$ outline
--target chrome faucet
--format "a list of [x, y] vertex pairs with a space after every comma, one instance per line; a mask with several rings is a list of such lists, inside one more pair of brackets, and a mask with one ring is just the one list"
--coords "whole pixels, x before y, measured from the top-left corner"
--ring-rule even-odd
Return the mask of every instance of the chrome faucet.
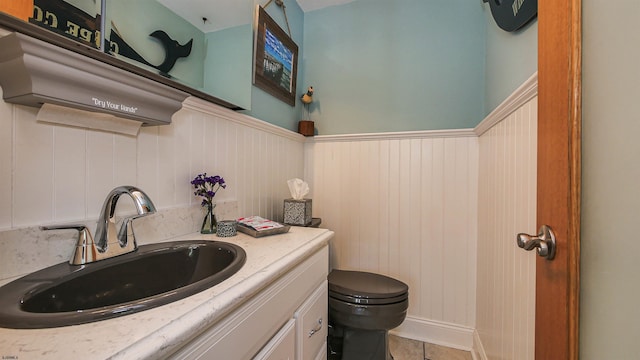
[[[79, 231], [79, 236], [75, 251], [69, 263], [75, 265], [80, 265], [116, 256], [135, 251], [137, 247], [132, 224], [133, 220], [156, 212], [155, 206], [147, 195], [141, 190], [132, 186], [121, 186], [115, 188], [107, 195], [98, 222], [95, 240], [88, 229], [83, 225], [64, 225], [41, 227], [42, 230], [75, 229]], [[116, 224], [115, 211], [118, 200], [122, 194], [127, 194], [132, 198], [137, 211], [137, 215], [124, 218], [119, 231], [116, 231]]]
[[[115, 188], [107, 195], [98, 222], [96, 230], [95, 246], [100, 254], [104, 254], [102, 258], [107, 258], [134, 251], [137, 247], [133, 231], [132, 220], [155, 213], [156, 211], [155, 207], [148, 196], [141, 190], [132, 186], [121, 186]], [[138, 215], [124, 218], [119, 232], [116, 231], [115, 209], [120, 196], [126, 193], [133, 199]]]

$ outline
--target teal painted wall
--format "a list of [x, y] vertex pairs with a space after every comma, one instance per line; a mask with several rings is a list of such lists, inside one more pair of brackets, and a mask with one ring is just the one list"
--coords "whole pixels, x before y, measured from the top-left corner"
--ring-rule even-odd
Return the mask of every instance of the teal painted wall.
[[204, 34], [206, 53], [204, 67], [204, 91], [245, 109], [251, 109], [252, 75], [252, 39], [253, 29], [251, 23]]
[[498, 27], [492, 17], [489, 4], [483, 4], [487, 23], [486, 38], [486, 66], [484, 70], [486, 77], [486, 83], [484, 99], [485, 103], [485, 115], [487, 115], [505, 100], [508, 96], [537, 71], [537, 18], [523, 28], [515, 32], [506, 32]]
[[[197, 28], [162, 5], [156, 0], [107, 0], [107, 35], [110, 31], [112, 20], [126, 41], [152, 64], [159, 64], [164, 60], [165, 51], [160, 42], [148, 36], [154, 30], [163, 30], [183, 45], [190, 39], [194, 39], [191, 54], [186, 58], [180, 58], [170, 73], [173, 79], [201, 91], [205, 92], [236, 105], [247, 109], [251, 109], [252, 73], [253, 27], [250, 23], [205, 34]], [[158, 70], [122, 57], [122, 59], [154, 72]], [[247, 5], [247, 19], [252, 19], [250, 5]], [[245, 0], [249, 4], [252, 0]]]
[[473, 127], [482, 120], [484, 112], [485, 30], [487, 24], [482, 3], [465, 0], [438, 1], [434, 0], [360, 0], [340, 6], [306, 12], [304, 20], [304, 87], [311, 85], [315, 88], [314, 102], [311, 107], [311, 120], [315, 121], [319, 134], [361, 133], [463, 128]]
[[[251, 109], [243, 112], [249, 115], [276, 125], [290, 130], [297, 131], [297, 125], [299, 120], [302, 107], [300, 101], [296, 101], [296, 105], [293, 107], [279, 100], [255, 86], [252, 86], [251, 93]], [[304, 13], [295, 0], [285, 0], [284, 3], [293, 41], [299, 46], [298, 54], [297, 93], [296, 98], [301, 93], [302, 89], [307, 87], [302, 83], [303, 64], [301, 60], [303, 57], [303, 51]], [[274, 19], [285, 32], [287, 32], [287, 27], [284, 13], [274, 2], [266, 8], [267, 13]], [[259, 3], [264, 5], [265, 1], [259, 1]]]
[[[491, 16], [488, 4], [463, 0], [359, 0], [346, 4], [303, 13], [295, 0], [285, 0], [287, 17], [294, 40], [299, 47], [296, 99], [311, 85], [316, 89], [309, 119], [315, 121], [319, 134], [334, 134], [465, 128], [474, 127], [489, 113], [537, 70], [537, 20], [516, 33], [508, 33], [499, 29]], [[194, 38], [193, 54], [187, 59], [180, 59], [171, 73], [175, 78], [246, 109], [244, 113], [296, 132], [298, 121], [307, 118], [299, 101], [292, 107], [252, 85], [253, 53], [253, 25], [245, 25], [206, 34], [187, 23], [153, 0], [108, 0], [108, 14], [115, 22], [124, 37], [152, 63], [161, 63], [165, 51], [158, 42], [140, 34], [147, 34], [158, 28], [158, 23], [181, 43]], [[287, 27], [283, 11], [273, 3], [266, 10], [286, 32]], [[152, 21], [140, 21], [139, 13], [145, 13]], [[249, 0], [255, 5], [264, 1]]]
[[[107, 0], [107, 23], [106, 37], [109, 37], [112, 21], [124, 39], [141, 55], [151, 64], [161, 64], [165, 58], [165, 49], [161, 43], [148, 35], [156, 30], [163, 30], [182, 45], [193, 39], [192, 51], [188, 58], [179, 58], [170, 73], [175, 79], [181, 81], [190, 86], [199, 89], [203, 87], [204, 34], [198, 29], [185, 20], [177, 16], [168, 9], [154, 0]], [[144, 65], [122, 57], [123, 60], [131, 62], [138, 66], [145, 67]], [[146, 68], [153, 72], [157, 72], [156, 68]]]

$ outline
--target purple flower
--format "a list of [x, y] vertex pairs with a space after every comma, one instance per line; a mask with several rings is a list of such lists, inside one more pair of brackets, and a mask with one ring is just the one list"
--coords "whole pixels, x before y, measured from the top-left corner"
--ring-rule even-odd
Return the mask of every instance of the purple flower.
[[207, 173], [202, 173], [197, 175], [191, 182], [195, 190], [194, 195], [203, 197], [202, 206], [211, 206], [213, 203], [213, 198], [218, 190], [221, 188], [226, 188], [226, 184], [223, 178], [219, 175], [207, 177]]

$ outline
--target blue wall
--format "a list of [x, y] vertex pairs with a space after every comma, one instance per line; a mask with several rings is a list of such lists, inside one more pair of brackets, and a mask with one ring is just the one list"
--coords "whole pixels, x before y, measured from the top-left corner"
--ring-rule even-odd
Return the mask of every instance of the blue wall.
[[304, 86], [313, 85], [315, 90], [311, 119], [315, 121], [319, 134], [364, 133], [415, 130], [463, 128], [473, 127], [482, 120], [484, 112], [485, 30], [487, 25], [482, 3], [465, 0], [436, 1], [432, 0], [360, 0], [340, 6], [326, 8], [306, 13], [304, 20]]
[[[175, 14], [155, 0], [109, 0], [107, 4], [106, 35], [108, 39], [113, 22], [122, 37], [130, 45], [151, 64], [159, 64], [163, 62], [166, 54], [163, 45], [158, 41], [147, 36], [152, 32], [159, 29], [163, 30], [179, 43], [184, 44], [193, 38], [192, 53], [186, 58], [179, 58], [174, 67], [170, 72], [174, 79], [198, 89], [202, 87], [203, 83], [204, 34], [197, 28]], [[157, 70], [121, 56], [122, 60], [127, 61], [157, 74]]]
[[537, 71], [537, 19], [516, 32], [505, 32], [498, 27], [492, 17], [489, 4], [484, 4], [487, 25], [486, 48], [486, 67], [485, 72], [486, 76], [485, 101], [485, 116], [494, 109], [525, 81]]
[[[297, 97], [311, 84], [316, 90], [311, 108], [310, 119], [315, 121], [319, 134], [361, 133], [398, 131], [465, 128], [474, 127], [537, 70], [537, 20], [516, 33], [503, 32], [493, 21], [488, 3], [464, 0], [359, 0], [346, 4], [304, 13], [295, 0], [285, 0], [286, 11], [293, 39], [299, 47]], [[244, 25], [215, 33], [203, 34], [194, 27], [175, 17], [166, 8], [151, 0], [126, 1], [110, 0], [108, 4], [111, 16], [129, 41], [155, 64], [163, 59], [164, 49], [144, 36], [139, 40], [134, 34], [147, 34], [161, 23], [181, 42], [195, 38], [191, 57], [179, 60], [171, 74], [197, 88], [202, 88], [246, 109], [245, 113], [290, 130], [297, 130], [297, 122], [306, 118], [299, 100], [294, 108], [252, 85], [252, 25]], [[283, 12], [274, 2], [266, 10], [283, 29], [287, 28]], [[139, 22], [139, 11], [146, 11], [155, 22]], [[201, 61], [206, 56], [205, 66], [193, 66], [192, 61]], [[256, 4], [265, 2], [261, 0], [248, 0]]]
[[253, 54], [252, 49], [252, 24], [246, 24], [205, 34], [206, 50], [204, 69], [204, 91], [245, 109], [251, 109], [252, 73]]

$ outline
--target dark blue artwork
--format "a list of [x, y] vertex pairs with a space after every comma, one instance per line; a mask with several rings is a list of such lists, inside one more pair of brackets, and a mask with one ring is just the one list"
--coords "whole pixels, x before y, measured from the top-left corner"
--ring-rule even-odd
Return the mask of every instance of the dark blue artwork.
[[272, 80], [280, 86], [290, 92], [291, 86], [293, 65], [294, 57], [293, 52], [289, 49], [268, 29], [265, 30], [265, 45], [264, 68], [264, 76]]

